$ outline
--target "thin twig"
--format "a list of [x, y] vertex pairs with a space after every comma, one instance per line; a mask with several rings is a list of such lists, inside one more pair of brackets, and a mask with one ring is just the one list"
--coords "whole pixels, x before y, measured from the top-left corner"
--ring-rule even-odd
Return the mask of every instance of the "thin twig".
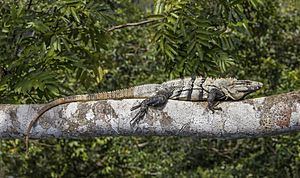
[[114, 26], [108, 29], [107, 31], [110, 32], [114, 30], [128, 27], [143, 25], [149, 23], [151, 23], [158, 20], [156, 19], [152, 19], [150, 20], [146, 20], [139, 22], [128, 23], [120, 25]]
[[28, 4], [27, 9], [28, 11], [30, 9], [32, 4], [32, 0], [30, 0]]

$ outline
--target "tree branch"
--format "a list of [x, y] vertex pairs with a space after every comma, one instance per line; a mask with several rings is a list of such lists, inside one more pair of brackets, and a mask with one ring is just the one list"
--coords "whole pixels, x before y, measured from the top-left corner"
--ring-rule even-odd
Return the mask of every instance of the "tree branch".
[[[65, 138], [75, 138], [94, 137], [106, 135], [166, 135], [189, 136], [207, 137], [216, 138], [232, 138], [255, 137], [280, 134], [296, 131], [300, 131], [300, 91], [254, 99], [244, 100], [236, 102], [223, 102], [219, 105], [222, 109], [222, 111], [211, 112], [206, 109], [207, 102], [189, 102], [169, 100], [166, 106], [160, 109], [149, 109], [148, 113], [140, 123], [134, 127], [130, 126], [129, 122], [137, 112], [129, 109], [142, 100], [134, 99], [84, 102], [80, 102], [61, 105], [46, 112], [32, 131], [31, 137], [40, 139], [48, 137]], [[42, 105], [0, 105], [0, 138], [23, 138], [29, 123]]]
[[140, 22], [128, 23], [120, 25], [114, 26], [108, 29], [107, 31], [109, 32], [114, 31], [114, 30], [128, 27], [137, 26], [143, 25], [149, 23], [151, 23], [158, 20], [156, 19], [152, 19], [150, 20], [145, 20]]

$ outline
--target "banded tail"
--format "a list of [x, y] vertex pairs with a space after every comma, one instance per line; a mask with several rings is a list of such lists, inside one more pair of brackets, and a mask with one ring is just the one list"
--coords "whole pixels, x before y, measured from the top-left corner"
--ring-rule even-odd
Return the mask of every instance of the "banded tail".
[[141, 98], [145, 98], [150, 96], [151, 95], [157, 90], [158, 84], [146, 84], [148, 85], [143, 85], [130, 88], [112, 91], [108, 92], [104, 92], [92, 94], [80, 95], [69, 96], [62, 98], [57, 99], [47, 104], [39, 111], [37, 116], [31, 121], [28, 127], [26, 132], [25, 139], [26, 150], [28, 151], [28, 147], [29, 139], [30, 132], [33, 126], [45, 112], [59, 105], [60, 105], [73, 102], [79, 102], [94, 101], [99, 100], [116, 99], [120, 99]]

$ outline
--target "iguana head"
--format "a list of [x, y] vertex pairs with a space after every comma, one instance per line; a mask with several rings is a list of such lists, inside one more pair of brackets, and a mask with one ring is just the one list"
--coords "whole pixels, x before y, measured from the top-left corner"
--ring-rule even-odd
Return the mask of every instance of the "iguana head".
[[238, 100], [242, 99], [249, 94], [254, 92], [260, 89], [263, 85], [261, 82], [254, 81], [248, 80], [241, 80], [233, 79], [230, 81], [225, 82], [221, 82], [222, 84], [223, 85], [219, 86], [223, 93], [224, 92], [226, 96], [227, 97], [228, 97], [234, 100]]

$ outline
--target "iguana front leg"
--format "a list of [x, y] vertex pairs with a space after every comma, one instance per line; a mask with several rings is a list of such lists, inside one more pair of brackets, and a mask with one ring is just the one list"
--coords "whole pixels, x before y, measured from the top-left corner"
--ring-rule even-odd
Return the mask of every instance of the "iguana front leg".
[[139, 108], [141, 108], [140, 109], [133, 119], [130, 122], [130, 123], [132, 126], [136, 125], [139, 121], [143, 119], [143, 118], [147, 112], [149, 107], [160, 107], [164, 106], [167, 102], [170, 95], [166, 93], [160, 93], [162, 94], [158, 94], [152, 97], [150, 97], [144, 100], [138, 105], [135, 106], [131, 108], [131, 111], [135, 110]]
[[212, 89], [208, 92], [208, 96], [207, 100], [208, 104], [208, 109], [212, 111], [214, 113], [215, 110], [223, 110], [219, 107], [215, 107], [219, 104], [219, 100], [224, 100], [226, 97], [225, 93], [224, 93], [220, 90], [218, 88], [214, 88]]

